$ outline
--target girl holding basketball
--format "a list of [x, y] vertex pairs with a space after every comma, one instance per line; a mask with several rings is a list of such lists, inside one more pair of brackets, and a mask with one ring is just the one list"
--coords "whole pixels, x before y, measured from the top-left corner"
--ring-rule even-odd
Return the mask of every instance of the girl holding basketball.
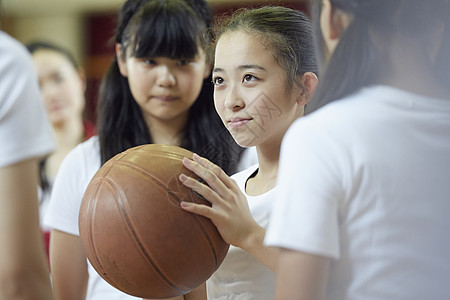
[[308, 109], [312, 113], [293, 124], [283, 140], [280, 162], [279, 193], [266, 238], [266, 244], [282, 248], [279, 263], [276, 299], [349, 299], [397, 299], [401, 300], [450, 299], [449, 281], [450, 277], [450, 200], [450, 0], [318, 0], [313, 2], [319, 13], [316, 20], [322, 30], [324, 46], [331, 55], [317, 92]]
[[206, 63], [205, 54], [206, 41], [204, 34], [212, 18], [209, 6], [205, 1], [177, 0], [128, 0], [120, 11], [116, 36], [116, 56], [103, 82], [99, 102], [98, 135], [83, 143], [70, 152], [63, 162], [56, 177], [45, 222], [53, 230], [50, 245], [50, 259], [54, 292], [56, 299], [90, 299], [94, 300], [135, 299], [112, 287], [101, 278], [87, 261], [78, 232], [78, 214], [83, 194], [92, 177], [104, 163], [115, 155], [127, 149], [141, 144], [156, 143], [181, 146], [192, 151], [203, 153], [231, 173], [236, 169], [241, 149], [228, 135], [214, 109], [210, 79], [210, 66]]
[[277, 189], [276, 184], [280, 147], [283, 136], [291, 124], [303, 114], [304, 106], [311, 99], [317, 84], [317, 66], [312, 28], [308, 19], [303, 13], [284, 7], [265, 7], [257, 9], [238, 11], [219, 31], [216, 38], [213, 75], [215, 107], [225, 125], [238, 144], [245, 147], [256, 146], [258, 159], [258, 164], [230, 177], [218, 166], [196, 154], [192, 160], [185, 158], [183, 162], [185, 166], [203, 179], [204, 183], [182, 174], [180, 178], [181, 182], [211, 202], [212, 206], [181, 202], [181, 206], [188, 211], [211, 219], [225, 241], [232, 245], [223, 263], [206, 283], [208, 299], [273, 299], [275, 287], [275, 274], [278, 258], [278, 252], [263, 244], [265, 233]]

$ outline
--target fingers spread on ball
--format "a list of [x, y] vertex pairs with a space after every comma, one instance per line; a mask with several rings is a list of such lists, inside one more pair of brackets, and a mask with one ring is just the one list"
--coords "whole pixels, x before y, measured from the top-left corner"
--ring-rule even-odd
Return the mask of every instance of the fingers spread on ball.
[[208, 185], [205, 184], [200, 181], [188, 176], [185, 174], [180, 174], [179, 178], [182, 184], [189, 188], [200, 195], [211, 203], [213, 204], [217, 204], [219, 197], [215, 191], [211, 189]]
[[233, 187], [233, 186], [230, 182], [230, 177], [218, 166], [211, 162], [207, 159], [202, 157], [197, 154], [193, 153], [193, 160], [201, 165], [207, 169], [212, 173], [216, 175], [216, 177], [220, 179], [223, 184], [229, 188]]
[[[200, 177], [205, 181], [207, 185], [201, 184], [202, 188], [207, 186], [214, 191], [221, 197], [227, 197], [228, 188], [221, 179], [216, 173], [221, 173], [216, 170], [213, 171], [214, 167], [223, 172], [220, 168], [206, 160], [201, 163], [197, 161], [190, 160], [184, 157], [183, 162], [184, 166], [194, 173]], [[196, 191], [208, 200], [212, 201], [208, 198], [208, 194], [203, 194], [205, 191]], [[184, 181], [188, 184], [191, 183], [197, 185], [189, 181]], [[206, 189], [206, 193], [209, 191]], [[185, 186], [192, 187], [187, 185]]]
[[194, 204], [196, 203], [182, 201], [181, 203], [180, 201], [180, 206], [187, 211], [206, 217], [211, 219], [213, 216], [214, 211], [208, 206], [200, 204]]

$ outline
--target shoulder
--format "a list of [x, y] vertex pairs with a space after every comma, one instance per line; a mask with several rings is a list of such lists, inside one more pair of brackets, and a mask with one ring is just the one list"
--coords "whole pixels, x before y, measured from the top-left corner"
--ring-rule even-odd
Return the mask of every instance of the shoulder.
[[68, 159], [81, 162], [82, 161], [89, 163], [95, 162], [99, 161], [100, 153], [99, 154], [100, 148], [99, 143], [98, 136], [94, 136], [79, 144], [73, 149], [69, 153], [67, 156]]
[[9, 141], [0, 145], [0, 165], [7, 165], [27, 158], [40, 157], [51, 152], [55, 147], [50, 124], [45, 111], [39, 90], [37, 76], [35, 71], [29, 54], [23, 45], [5, 33], [0, 31], [0, 124], [0, 139]]
[[30, 55], [23, 44], [18, 41], [4, 32], [0, 30], [0, 51], [2, 55], [2, 60], [0, 61], [0, 65], [2, 65], [6, 62], [10, 62], [5, 59], [24, 59], [25, 61], [30, 60]]
[[315, 134], [329, 132], [334, 134], [339, 131], [356, 129], [355, 124], [360, 123], [372, 118], [376, 118], [383, 117], [383, 112], [388, 111], [393, 104], [400, 102], [398, 99], [405, 96], [399, 91], [385, 86], [371, 86], [362, 89], [344, 98], [331, 102], [318, 110], [295, 121], [289, 129], [287, 134], [292, 134], [292, 132], [308, 132], [308, 134]]
[[2, 95], [0, 99], [1, 103], [0, 110], [0, 117], [6, 113], [15, 103], [13, 100], [21, 100], [20, 95], [28, 91], [39, 93], [37, 78], [32, 62], [31, 57], [23, 45], [5, 33], [0, 31], [0, 75], [1, 79], [0, 84], [0, 91]]
[[[100, 167], [100, 154], [98, 138], [96, 135], [86, 141], [78, 145], [67, 154], [62, 163], [60, 168], [62, 173], [69, 173], [81, 175], [82, 173], [88, 177], [92, 174], [96, 172]], [[73, 170], [78, 170], [77, 172], [73, 172]]]
[[[2, 83], [3, 85], [6, 74], [8, 79], [14, 76], [19, 76], [27, 78], [32, 78], [35, 74], [33, 65], [30, 54], [29, 54], [24, 45], [19, 42], [4, 32], [0, 31], [0, 54], [2, 59], [0, 61], [0, 75], [2, 78]], [[11, 80], [10, 84], [19, 84], [15, 80]], [[24, 70], [29, 71], [25, 74]]]

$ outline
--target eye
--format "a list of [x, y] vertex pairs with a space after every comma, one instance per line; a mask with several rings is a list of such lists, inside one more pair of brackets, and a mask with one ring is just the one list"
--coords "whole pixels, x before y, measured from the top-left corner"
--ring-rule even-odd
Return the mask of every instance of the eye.
[[254, 76], [250, 74], [245, 74], [247, 75], [244, 75], [243, 80], [244, 84], [246, 82], [251, 82], [256, 80], [258, 79]]
[[53, 79], [55, 83], [60, 84], [63, 82], [64, 82], [64, 76], [60, 74], [58, 74], [54, 76]]
[[218, 77], [214, 77], [212, 80], [213, 84], [217, 86], [218, 85], [223, 85], [225, 82], [223, 78], [216, 76]]
[[189, 60], [179, 60], [178, 63], [179, 66], [184, 66], [188, 65], [193, 61]]
[[144, 58], [146, 59], [142, 59], [142, 62], [147, 65], [152, 66], [156, 65], [156, 61], [154, 59], [150, 58]]

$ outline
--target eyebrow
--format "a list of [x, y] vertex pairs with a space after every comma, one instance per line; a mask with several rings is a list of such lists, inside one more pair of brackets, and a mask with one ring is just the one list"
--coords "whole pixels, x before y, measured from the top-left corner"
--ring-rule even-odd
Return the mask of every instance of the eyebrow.
[[[258, 65], [252, 64], [245, 64], [237, 67], [236, 69], [241, 70], [254, 69], [263, 71], [267, 71], [268, 70], [263, 67]], [[219, 68], [217, 67], [213, 69], [213, 72], [225, 72], [223, 68]]]

